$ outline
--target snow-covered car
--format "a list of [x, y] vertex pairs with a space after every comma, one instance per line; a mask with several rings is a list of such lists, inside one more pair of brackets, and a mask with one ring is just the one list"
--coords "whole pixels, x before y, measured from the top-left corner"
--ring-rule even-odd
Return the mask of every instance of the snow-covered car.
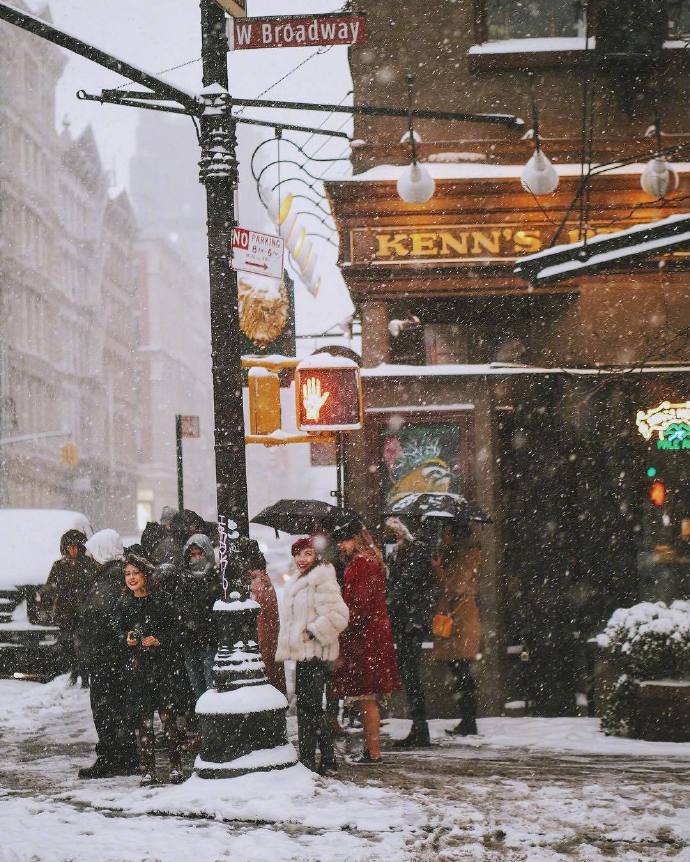
[[85, 515], [75, 511], [52, 509], [7, 509], [0, 509], [0, 675], [23, 674], [48, 677], [63, 670], [62, 658], [57, 639], [57, 628], [51, 624], [47, 609], [40, 607], [40, 589], [46, 582], [53, 562], [60, 557], [59, 548], [60, 538], [68, 529], [79, 529], [89, 537], [92, 533], [91, 525]]

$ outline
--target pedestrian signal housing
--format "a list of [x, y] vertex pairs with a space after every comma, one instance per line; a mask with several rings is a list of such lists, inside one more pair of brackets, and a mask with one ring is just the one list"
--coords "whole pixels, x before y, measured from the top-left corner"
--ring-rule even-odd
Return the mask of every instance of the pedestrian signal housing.
[[344, 431], [361, 429], [363, 422], [363, 412], [360, 370], [356, 362], [348, 358], [322, 353], [311, 356], [300, 362], [295, 371], [295, 381], [297, 412], [297, 428], [303, 431]]

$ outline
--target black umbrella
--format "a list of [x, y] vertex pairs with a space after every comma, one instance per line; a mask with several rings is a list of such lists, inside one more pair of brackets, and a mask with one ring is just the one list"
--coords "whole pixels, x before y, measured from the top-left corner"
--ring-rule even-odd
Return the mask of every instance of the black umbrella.
[[250, 520], [254, 523], [261, 524], [273, 528], [276, 532], [281, 531], [293, 535], [310, 534], [320, 527], [324, 520], [338, 510], [331, 504], [318, 500], [282, 499], [262, 511]]
[[470, 502], [463, 496], [450, 493], [410, 493], [396, 501], [387, 511], [387, 516], [403, 517], [419, 522], [428, 520], [432, 518], [440, 520], [490, 523], [491, 519], [488, 513], [476, 504]]

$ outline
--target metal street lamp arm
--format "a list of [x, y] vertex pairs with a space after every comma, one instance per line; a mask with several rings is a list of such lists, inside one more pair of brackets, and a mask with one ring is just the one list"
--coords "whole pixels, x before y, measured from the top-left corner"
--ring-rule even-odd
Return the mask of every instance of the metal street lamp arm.
[[195, 96], [164, 81], [160, 78], [83, 41], [76, 37], [36, 17], [22, 11], [0, 0], [0, 19], [64, 48], [131, 80], [136, 83], [155, 91], [161, 97], [170, 99], [181, 104], [190, 111], [198, 112], [199, 102]]

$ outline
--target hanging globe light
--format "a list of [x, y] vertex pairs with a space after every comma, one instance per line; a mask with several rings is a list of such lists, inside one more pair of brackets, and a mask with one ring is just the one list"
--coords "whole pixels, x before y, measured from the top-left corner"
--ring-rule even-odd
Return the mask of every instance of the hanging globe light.
[[677, 189], [679, 182], [679, 178], [676, 172], [666, 160], [657, 156], [649, 160], [641, 174], [640, 179], [640, 185], [645, 193], [657, 199], [664, 198], [669, 192]]
[[407, 203], [414, 204], [426, 203], [433, 195], [435, 188], [435, 182], [428, 170], [414, 160], [403, 172], [397, 182], [397, 192], [401, 199]]
[[541, 149], [536, 149], [523, 169], [520, 178], [523, 189], [536, 196], [549, 195], [557, 189], [559, 182], [559, 175], [551, 162]]

